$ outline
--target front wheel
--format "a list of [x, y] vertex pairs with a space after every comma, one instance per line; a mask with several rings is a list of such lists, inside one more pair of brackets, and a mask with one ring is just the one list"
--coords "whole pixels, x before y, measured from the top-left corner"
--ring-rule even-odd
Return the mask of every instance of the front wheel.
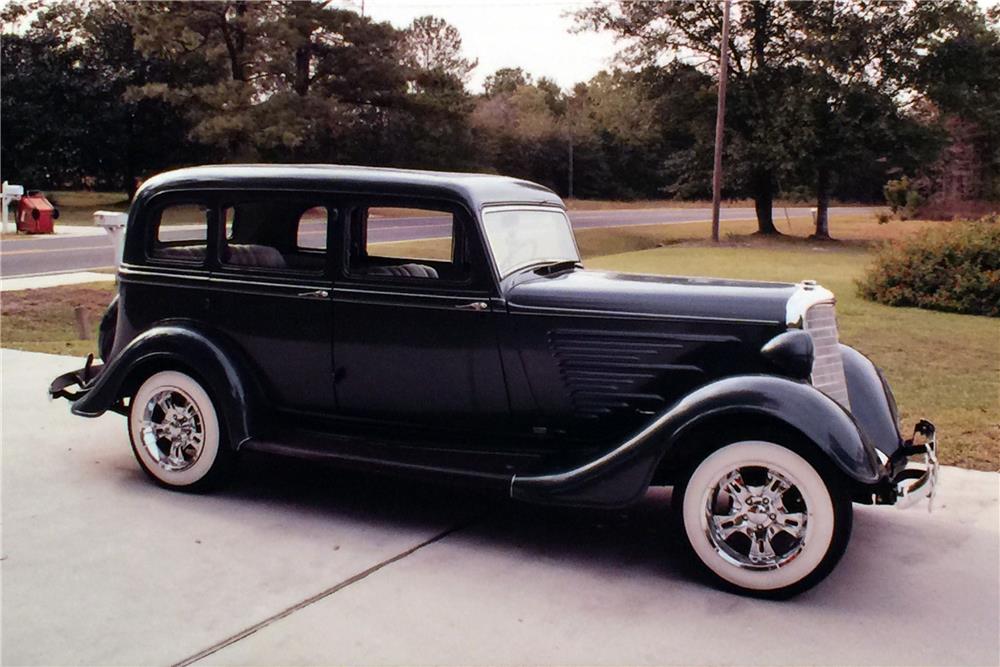
[[152, 375], [141, 385], [132, 400], [129, 415], [129, 431], [133, 452], [142, 469], [155, 481], [166, 488], [188, 491], [203, 491], [215, 486], [227, 476], [231, 468], [233, 453], [223, 444], [221, 424], [214, 404], [206, 390], [192, 376], [176, 371], [162, 371]]
[[834, 567], [844, 552], [851, 532], [852, 518], [851, 500], [840, 489], [836, 479], [824, 479], [816, 467], [795, 451], [775, 443], [760, 441], [741, 441], [724, 446], [711, 454], [696, 467], [687, 482], [675, 491], [675, 505], [691, 550], [711, 577], [743, 593], [762, 597], [785, 598], [808, 589], [823, 579]]

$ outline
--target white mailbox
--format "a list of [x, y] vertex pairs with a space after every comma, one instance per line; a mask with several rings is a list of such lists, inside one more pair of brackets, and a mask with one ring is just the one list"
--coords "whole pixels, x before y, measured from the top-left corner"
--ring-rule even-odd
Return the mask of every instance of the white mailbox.
[[6, 181], [4, 181], [0, 190], [2, 194], [2, 231], [5, 233], [12, 233], [16, 231], [16, 223], [8, 221], [8, 205], [12, 202], [19, 200], [24, 194], [24, 187], [20, 185], [14, 185], [10, 184]]
[[93, 215], [95, 225], [103, 228], [108, 234], [115, 249], [115, 266], [118, 267], [122, 261], [124, 233], [128, 216], [128, 212], [99, 211], [95, 211]]

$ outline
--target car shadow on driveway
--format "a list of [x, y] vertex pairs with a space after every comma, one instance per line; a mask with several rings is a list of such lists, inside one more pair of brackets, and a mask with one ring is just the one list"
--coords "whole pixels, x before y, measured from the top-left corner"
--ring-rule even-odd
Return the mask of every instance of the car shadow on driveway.
[[[670, 488], [652, 488], [638, 505], [618, 510], [604, 510], [535, 506], [493, 496], [475, 490], [263, 456], [243, 459], [236, 480], [220, 494], [243, 503], [276, 505], [292, 512], [309, 512], [378, 523], [383, 527], [413, 528], [415, 523], [442, 523], [453, 519], [456, 532], [447, 539], [475, 543], [476, 548], [543, 562], [559, 562], [559, 566], [602, 578], [613, 572], [658, 582], [666, 588], [674, 584], [704, 588], [713, 586], [690, 557], [670, 510]], [[899, 511], [892, 508], [855, 505], [854, 535], [844, 557], [827, 582], [785, 604], [820, 606], [830, 610], [897, 609], [920, 603], [923, 598], [913, 587], [920, 569], [939, 560], [945, 551], [961, 548], [969, 539], [968, 530], [919, 510]]]

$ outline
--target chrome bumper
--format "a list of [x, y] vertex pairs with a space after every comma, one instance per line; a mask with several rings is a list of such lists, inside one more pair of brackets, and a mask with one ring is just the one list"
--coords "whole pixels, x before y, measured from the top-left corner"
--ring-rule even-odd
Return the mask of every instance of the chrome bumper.
[[926, 420], [920, 420], [915, 427], [914, 434], [890, 459], [888, 466], [892, 473], [891, 479], [895, 494], [895, 505], [901, 509], [911, 507], [925, 498], [928, 499], [928, 512], [932, 510], [936, 484], [940, 467], [937, 456], [937, 438], [935, 425]]
[[[92, 383], [104, 368], [102, 364], [94, 365], [93, 354], [89, 354], [83, 368], [63, 374], [53, 380], [48, 389], [49, 400], [64, 398], [72, 402], [76, 401], [88, 392]], [[74, 387], [79, 388], [74, 391]]]

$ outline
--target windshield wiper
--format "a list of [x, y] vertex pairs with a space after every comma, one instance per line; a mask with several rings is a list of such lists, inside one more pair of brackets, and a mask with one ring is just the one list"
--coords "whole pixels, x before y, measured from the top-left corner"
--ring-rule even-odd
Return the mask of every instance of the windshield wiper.
[[571, 268], [582, 268], [582, 263], [578, 260], [561, 260], [538, 268], [536, 272], [541, 275], [548, 275]]

